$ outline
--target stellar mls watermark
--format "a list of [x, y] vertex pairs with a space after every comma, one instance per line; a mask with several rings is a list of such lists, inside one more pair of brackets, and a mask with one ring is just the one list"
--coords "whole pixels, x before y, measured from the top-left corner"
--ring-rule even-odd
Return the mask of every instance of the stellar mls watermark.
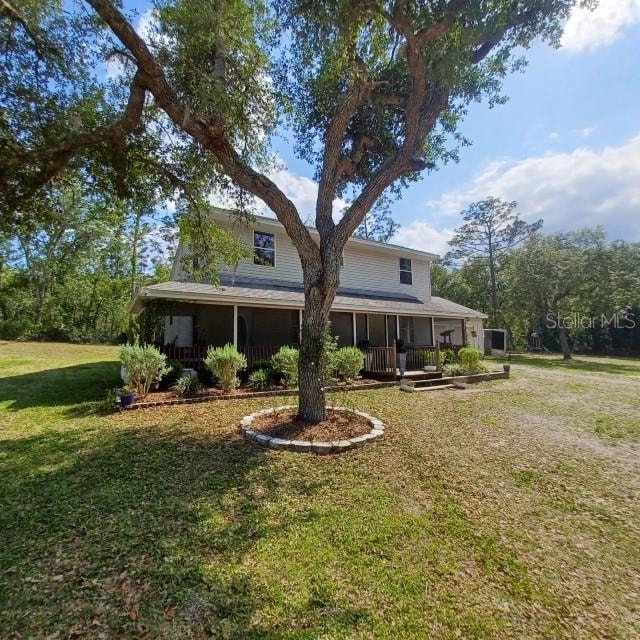
[[602, 328], [625, 329], [631, 329], [635, 328], [636, 324], [635, 314], [629, 312], [623, 313], [614, 313], [608, 316], [604, 313], [599, 315], [591, 316], [575, 312], [564, 315], [559, 315], [549, 312], [546, 317], [546, 327], [550, 329], [560, 328], [571, 329], [589, 329]]

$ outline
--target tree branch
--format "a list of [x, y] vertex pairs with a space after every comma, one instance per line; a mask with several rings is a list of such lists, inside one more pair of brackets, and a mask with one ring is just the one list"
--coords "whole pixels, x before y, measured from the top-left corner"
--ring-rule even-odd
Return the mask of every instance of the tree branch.
[[138, 71], [134, 77], [127, 105], [122, 117], [113, 123], [90, 132], [82, 133], [71, 136], [59, 143], [48, 147], [17, 154], [7, 159], [4, 164], [8, 168], [13, 168], [31, 162], [50, 158], [54, 161], [59, 158], [66, 159], [78, 149], [108, 141], [121, 140], [134, 131], [141, 119], [143, 110], [146, 92], [141, 79], [141, 75]]
[[86, 0], [103, 19], [115, 35], [134, 57], [146, 87], [153, 95], [157, 103], [180, 128], [213, 153], [224, 169], [227, 175], [241, 187], [260, 198], [272, 209], [294, 243], [303, 261], [312, 261], [319, 257], [319, 250], [299, 216], [294, 204], [272, 181], [246, 164], [235, 150], [225, 135], [222, 119], [204, 118], [194, 113], [179, 100], [169, 84], [163, 71], [144, 41], [136, 32], [126, 18], [110, 0]]
[[36, 54], [39, 58], [43, 58], [43, 52], [47, 51], [59, 59], [61, 59], [60, 51], [55, 47], [43, 36], [42, 37], [31, 28], [22, 14], [7, 0], [0, 0], [0, 14], [6, 15], [11, 21], [19, 24], [33, 43]]

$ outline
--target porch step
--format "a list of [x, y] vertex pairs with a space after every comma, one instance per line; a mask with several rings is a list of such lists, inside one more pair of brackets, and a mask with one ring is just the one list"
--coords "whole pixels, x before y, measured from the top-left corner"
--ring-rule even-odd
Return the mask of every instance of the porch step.
[[429, 386], [425, 386], [419, 387], [417, 385], [412, 387], [406, 386], [401, 385], [400, 389], [404, 391], [413, 393], [433, 391], [445, 389], [455, 389], [456, 385], [449, 383], [440, 383], [438, 384], [433, 384]]
[[435, 386], [441, 386], [444, 384], [451, 383], [450, 379], [446, 381], [442, 379], [442, 376], [436, 378], [420, 379], [410, 379], [415, 388], [427, 388]]
[[419, 371], [408, 371], [404, 373], [403, 378], [414, 381], [414, 382], [423, 381], [437, 380], [441, 379], [443, 375], [442, 371], [430, 372], [426, 372], [417, 370]]
[[457, 387], [453, 384], [447, 384], [441, 384], [424, 387], [416, 387], [414, 392], [423, 392], [440, 390], [445, 389], [454, 389]]

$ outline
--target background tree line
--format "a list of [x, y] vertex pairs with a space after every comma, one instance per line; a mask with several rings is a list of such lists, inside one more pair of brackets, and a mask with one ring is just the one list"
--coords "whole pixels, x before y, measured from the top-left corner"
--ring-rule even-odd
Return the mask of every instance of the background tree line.
[[488, 326], [507, 328], [514, 348], [524, 348], [533, 344], [532, 333], [539, 334], [543, 348], [560, 351], [568, 358], [574, 352], [640, 354], [640, 243], [620, 240], [609, 241], [603, 230], [586, 228], [566, 233], [544, 234], [542, 220], [528, 225], [517, 216], [515, 202], [507, 203], [493, 197], [473, 204], [462, 213], [464, 222], [450, 242], [451, 248], [442, 265], [435, 265], [432, 274], [433, 293], [489, 314]]
[[104, 198], [89, 192], [77, 182], [57, 182], [48, 189], [44, 215], [34, 215], [18, 223], [0, 229], [0, 336], [11, 339], [22, 338], [80, 341], [104, 341], [123, 340], [133, 327], [127, 310], [132, 293], [137, 286], [169, 279], [169, 268], [165, 257], [170, 257], [176, 231], [168, 217], [159, 216], [156, 211], [110, 197]]

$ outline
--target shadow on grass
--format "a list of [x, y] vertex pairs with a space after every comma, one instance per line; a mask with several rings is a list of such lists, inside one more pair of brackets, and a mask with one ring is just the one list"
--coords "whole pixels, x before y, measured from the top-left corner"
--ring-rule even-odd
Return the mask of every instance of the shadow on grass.
[[[267, 455], [234, 435], [205, 435], [176, 428], [116, 428], [55, 432], [22, 439], [0, 441], [0, 525], [4, 541], [0, 548], [0, 637], [9, 637], [17, 631], [26, 636], [87, 637], [139, 637], [173, 637], [275, 638], [302, 637], [281, 620], [256, 615], [280, 596], [255, 578], [249, 556], [261, 540], [283, 534], [282, 525], [269, 518], [268, 504], [279, 487]], [[348, 608], [323, 618], [311, 600], [300, 612], [319, 632], [349, 633], [365, 614]]]
[[574, 356], [571, 360], [564, 360], [560, 357], [553, 357], [516, 355], [512, 355], [510, 361], [512, 363], [551, 369], [566, 369], [570, 370], [621, 375], [631, 375], [640, 376], [640, 361], [636, 360], [629, 360], [629, 364], [618, 361], [611, 361], [603, 358], [602, 361], [594, 359], [582, 359], [578, 356]]
[[118, 363], [113, 361], [105, 361], [77, 365], [0, 378], [0, 403], [8, 402], [7, 408], [14, 411], [34, 407], [75, 406], [104, 399], [108, 390], [120, 384]]

